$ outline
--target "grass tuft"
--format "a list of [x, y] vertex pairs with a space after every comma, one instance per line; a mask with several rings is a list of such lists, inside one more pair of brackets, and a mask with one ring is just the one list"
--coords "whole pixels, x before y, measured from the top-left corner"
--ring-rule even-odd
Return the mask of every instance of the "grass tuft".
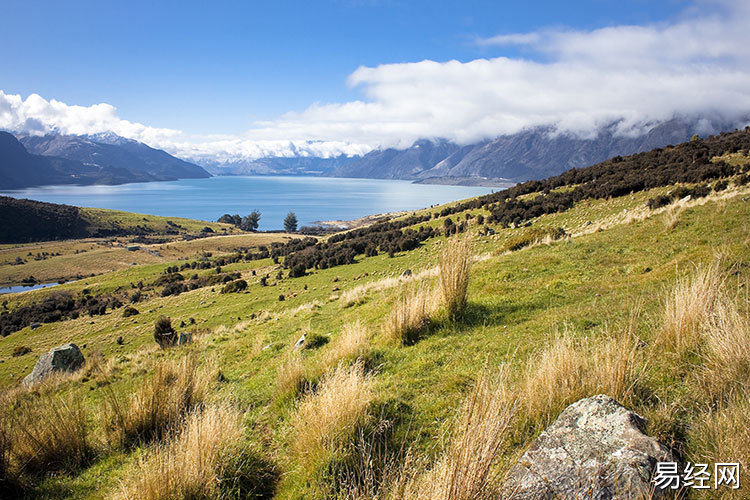
[[462, 313], [466, 305], [471, 261], [471, 250], [469, 240], [448, 239], [440, 255], [439, 267], [440, 289], [443, 302], [449, 318], [454, 319]]
[[408, 289], [399, 296], [392, 308], [384, 327], [385, 336], [391, 341], [403, 345], [409, 345], [417, 342], [420, 332], [429, 324], [431, 312], [434, 308], [434, 292], [422, 286], [416, 286]]
[[276, 395], [280, 400], [296, 397], [300, 392], [304, 390], [306, 382], [305, 369], [301, 354], [296, 351], [292, 351], [288, 356], [285, 362], [281, 364], [277, 370], [276, 385]]
[[180, 428], [169, 432], [163, 443], [157, 445], [138, 461], [136, 473], [132, 474], [115, 497], [130, 500], [157, 500], [219, 498], [223, 484], [230, 484], [237, 479], [238, 471], [232, 469], [233, 457], [241, 453], [244, 437], [242, 422], [244, 414], [228, 405], [224, 404], [196, 410], [185, 416]]
[[663, 323], [656, 343], [658, 347], [677, 356], [678, 360], [683, 360], [692, 353], [696, 351], [700, 343], [700, 328], [708, 321], [720, 291], [723, 285], [723, 281], [719, 271], [718, 262], [714, 261], [710, 265], [699, 265], [690, 276], [679, 279], [675, 287], [666, 299], [663, 316]]
[[66, 398], [48, 392], [20, 394], [12, 404], [13, 408], [8, 408], [7, 420], [9, 424], [4, 433], [4, 445], [6, 457], [12, 458], [19, 471], [37, 473], [60, 470], [75, 470], [86, 464], [93, 456], [94, 450], [89, 434], [88, 419], [89, 413], [80, 395], [75, 393]]
[[323, 377], [317, 387], [317, 391], [306, 394], [299, 404], [293, 420], [294, 437], [293, 448], [300, 465], [309, 472], [322, 465], [326, 464], [335, 454], [344, 452], [345, 445], [350, 442], [356, 435], [357, 428], [363, 425], [369, 417], [369, 408], [374, 398], [374, 382], [371, 376], [364, 373], [363, 363], [359, 362], [351, 366], [340, 365]]
[[357, 321], [344, 325], [340, 336], [333, 346], [325, 359], [325, 365], [329, 367], [334, 367], [341, 363], [348, 364], [367, 357], [371, 350], [370, 335], [367, 329], [358, 319]]
[[107, 386], [103, 416], [104, 426], [112, 442], [125, 446], [160, 439], [174, 429], [184, 415], [203, 402], [211, 384], [216, 378], [211, 368], [198, 369], [197, 357], [189, 355], [175, 362], [162, 361], [155, 365], [151, 377], [140, 384], [127, 403], [123, 402], [111, 387]]
[[746, 315], [741, 312], [737, 301], [724, 292], [718, 298], [713, 312], [701, 331], [705, 344], [704, 364], [702, 378], [703, 385], [709, 397], [715, 401], [728, 394], [742, 390], [750, 379], [750, 321]]

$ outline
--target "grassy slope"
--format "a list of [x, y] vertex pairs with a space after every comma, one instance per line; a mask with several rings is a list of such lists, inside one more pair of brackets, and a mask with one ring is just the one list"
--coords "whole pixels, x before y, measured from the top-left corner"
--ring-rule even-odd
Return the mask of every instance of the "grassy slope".
[[[116, 359], [115, 389], [125, 392], [137, 384], [155, 358], [181, 356], [185, 348], [162, 352], [153, 350], [152, 327], [159, 315], [169, 315], [177, 322], [193, 317], [204, 336], [188, 350], [197, 350], [203, 360], [216, 360], [227, 380], [219, 394], [232, 397], [251, 409], [246, 421], [251, 441], [265, 443], [269, 456], [283, 472], [295, 469], [288, 456], [288, 432], [293, 406], [273, 401], [276, 370], [302, 331], [330, 334], [333, 341], [322, 348], [304, 352], [305, 364], [313, 380], [320, 374], [319, 363], [332, 347], [344, 324], [360, 319], [376, 333], [374, 343], [379, 365], [377, 387], [380, 403], [408, 415], [412, 438], [422, 449], [431, 449], [484, 362], [509, 362], [518, 373], [557, 331], [568, 330], [573, 336], [602, 336], [604, 327], [623, 323], [638, 304], [643, 314], [638, 328], [644, 339], [650, 339], [665, 290], [697, 262], [710, 260], [716, 248], [722, 247], [736, 263], [750, 260], [747, 193], [687, 209], [674, 229], [666, 230], [662, 213], [651, 214], [642, 208], [647, 199], [665, 189], [609, 200], [586, 201], [568, 212], [541, 217], [535, 226], [564, 226], [569, 233], [589, 233], [567, 240], [506, 254], [490, 255], [474, 265], [469, 291], [469, 313], [459, 323], [439, 319], [416, 345], [401, 348], [385, 342], [379, 331], [400, 288], [370, 291], [357, 306], [344, 307], [336, 296], [362, 284], [400, 275], [404, 269], [421, 270], [435, 266], [443, 238], [428, 241], [421, 249], [396, 256], [359, 257], [357, 264], [318, 271], [299, 279], [285, 279], [271, 287], [260, 287], [249, 272], [253, 267], [268, 273], [274, 267], [270, 260], [227, 266], [225, 270], [240, 270], [251, 285], [247, 293], [221, 295], [218, 289], [201, 289], [168, 298], [154, 298], [137, 306], [142, 314], [124, 320], [118, 310], [105, 316], [45, 325], [34, 331], [25, 329], [0, 340], [0, 385], [11, 386], [31, 370], [38, 355], [68, 340], [85, 346], [84, 354], [101, 352], [106, 359]], [[75, 477], [60, 476], [41, 482], [40, 495], [98, 498], [127, 474], [139, 451], [129, 453], [111, 452]], [[64, 286], [73, 290], [86, 287], [107, 291], [159, 273], [167, 264], [152, 264], [134, 267]], [[481, 256], [498, 250], [506, 239], [525, 229], [499, 229], [495, 236], [475, 238], [474, 253]], [[304, 497], [305, 484], [293, 473], [283, 478], [276, 493], [279, 498]], [[654, 389], [665, 402], [679, 397], [681, 381], [665, 376], [654, 380]], [[71, 388], [83, 391], [93, 406], [102, 396], [94, 381], [74, 381]], [[18, 345], [28, 345], [33, 351], [19, 358], [10, 355]], [[742, 268], [739, 279], [748, 279], [746, 268]], [[123, 346], [114, 341], [119, 335], [125, 338]], [[288, 296], [282, 303], [277, 299], [280, 293]], [[649, 407], [638, 410], [649, 415]]]
[[[191, 257], [200, 252], [230, 253], [233, 248], [266, 245], [276, 241], [283, 241], [289, 237], [279, 233], [245, 233], [228, 224], [172, 217], [165, 217], [94, 208], [80, 208], [82, 217], [87, 220], [94, 232], [98, 229], [132, 232], [139, 226], [149, 231], [148, 237], [167, 239], [168, 243], [140, 245], [141, 250], [132, 253], [124, 248], [131, 243], [132, 237], [92, 238], [54, 242], [0, 245], [0, 285], [17, 284], [31, 275], [39, 282], [49, 282], [74, 279], [78, 276], [96, 275], [137, 265], [164, 263]], [[199, 234], [204, 227], [210, 227], [217, 236], [183, 242], [183, 237]], [[34, 260], [34, 255], [44, 253], [61, 255], [51, 255], [43, 260]], [[10, 265], [18, 258], [25, 260], [25, 265]], [[146, 250], [157, 251], [159, 255], [150, 254]], [[168, 230], [177, 231], [177, 234], [167, 234]]]

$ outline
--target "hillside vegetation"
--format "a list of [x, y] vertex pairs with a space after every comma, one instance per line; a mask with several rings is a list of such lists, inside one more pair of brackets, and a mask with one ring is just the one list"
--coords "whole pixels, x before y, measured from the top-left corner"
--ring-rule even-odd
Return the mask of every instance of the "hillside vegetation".
[[[747, 177], [750, 131], [741, 131], [605, 163], [485, 196], [421, 211], [321, 239], [303, 238], [129, 267], [55, 287], [7, 297], [1, 317], [14, 325], [0, 341], [0, 384], [3, 388], [0, 428], [0, 492], [35, 498], [280, 498], [417, 499], [494, 498], [504, 473], [566, 406], [583, 397], [604, 392], [648, 419], [647, 433], [660, 439], [682, 460], [703, 463], [738, 460], [745, 471], [750, 463], [749, 411], [750, 339], [748, 288], [750, 281], [750, 188]], [[87, 365], [73, 374], [52, 378], [31, 390], [18, 386], [42, 353], [69, 341], [81, 346]], [[171, 346], [174, 332], [192, 332], [192, 343]], [[715, 498], [716, 491], [689, 490], [679, 498]], [[43, 311], [52, 315], [33, 331], [26, 323]], [[719, 492], [727, 498], [747, 498], [744, 488]]]

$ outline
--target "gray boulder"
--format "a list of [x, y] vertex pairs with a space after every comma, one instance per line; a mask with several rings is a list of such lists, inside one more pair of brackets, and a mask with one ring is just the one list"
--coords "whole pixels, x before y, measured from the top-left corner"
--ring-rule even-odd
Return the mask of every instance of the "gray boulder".
[[653, 491], [651, 479], [658, 461], [675, 461], [668, 449], [656, 440], [643, 433], [645, 419], [628, 410], [607, 395], [597, 395], [577, 402], [565, 409], [554, 423], [543, 432], [509, 472], [502, 489], [502, 499], [530, 499], [615, 499], [658, 498], [661, 491]]
[[192, 336], [193, 334], [188, 332], [184, 332], [179, 334], [178, 341], [178, 345], [183, 345], [191, 342], [192, 340]]
[[32, 371], [23, 381], [23, 386], [30, 387], [36, 384], [54, 372], [73, 372], [83, 366], [85, 360], [81, 350], [74, 343], [68, 343], [54, 348], [40, 357]]

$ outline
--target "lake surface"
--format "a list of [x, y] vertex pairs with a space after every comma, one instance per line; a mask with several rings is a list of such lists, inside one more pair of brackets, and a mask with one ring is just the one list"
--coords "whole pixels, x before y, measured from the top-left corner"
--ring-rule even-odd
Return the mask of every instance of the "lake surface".
[[38, 289], [46, 288], [58, 285], [58, 283], [48, 283], [44, 284], [24, 285], [12, 286], [0, 287], [0, 295], [4, 294], [13, 293], [18, 293]]
[[260, 230], [269, 230], [283, 228], [283, 219], [290, 210], [296, 213], [300, 225], [309, 225], [317, 221], [354, 219], [368, 215], [387, 212], [418, 209], [489, 193], [498, 188], [414, 184], [408, 181], [312, 177], [274, 176], [245, 176], [241, 177], [214, 177], [207, 179], [188, 179], [166, 182], [137, 183], [114, 186], [49, 186], [0, 192], [7, 196], [80, 206], [114, 209], [147, 214], [215, 221], [225, 213], [246, 215], [257, 208], [261, 213]]

